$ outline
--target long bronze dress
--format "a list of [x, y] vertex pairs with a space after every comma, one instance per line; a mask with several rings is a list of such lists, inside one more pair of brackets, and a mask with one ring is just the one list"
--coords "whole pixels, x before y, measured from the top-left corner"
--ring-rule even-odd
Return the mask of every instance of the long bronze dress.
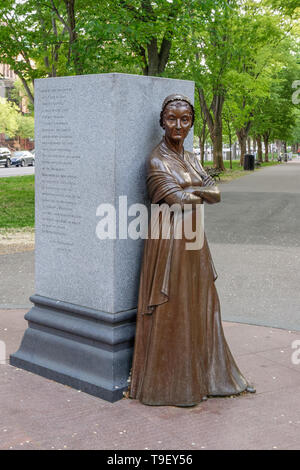
[[[219, 300], [214, 282], [217, 276], [214, 267], [205, 235], [202, 248], [197, 250], [186, 250], [186, 238], [176, 239], [171, 234], [170, 238], [146, 239], [141, 271], [136, 336], [130, 390], [129, 396], [149, 405], [186, 405], [199, 403], [204, 396], [225, 396], [240, 393], [246, 389], [248, 384], [236, 365], [225, 339], [221, 321]], [[164, 140], [150, 154], [148, 162], [147, 184], [151, 202], [155, 204], [167, 203], [169, 206], [175, 203], [183, 204], [190, 202], [190, 194], [186, 192], [188, 187], [203, 185], [208, 186], [214, 184], [213, 180], [206, 174], [197, 159], [192, 153], [184, 151], [183, 158], [169, 148]]]

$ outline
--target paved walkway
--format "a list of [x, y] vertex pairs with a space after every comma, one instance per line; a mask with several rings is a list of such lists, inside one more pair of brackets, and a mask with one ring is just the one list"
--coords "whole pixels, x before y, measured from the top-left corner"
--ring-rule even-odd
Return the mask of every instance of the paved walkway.
[[[225, 335], [241, 371], [257, 388], [257, 394], [247, 394], [232, 398], [213, 398], [193, 408], [159, 407], [145, 406], [134, 400], [125, 399], [112, 404], [41, 377], [5, 364], [0, 365], [0, 449], [121, 449], [179, 450], [210, 449], [300, 449], [300, 365], [293, 365], [291, 358], [293, 341], [299, 340], [299, 352], [297, 356], [300, 360], [300, 333], [235, 323], [224, 323]], [[25, 328], [24, 310], [0, 311], [0, 339], [6, 343], [6, 357], [18, 348]]]
[[149, 449], [153, 450], [174, 449], [300, 449], [300, 363], [300, 329], [299, 310], [300, 300], [299, 277], [300, 242], [299, 238], [300, 218], [300, 164], [292, 162], [287, 164], [261, 170], [222, 186], [222, 204], [206, 207], [206, 231], [219, 277], [217, 283], [222, 308], [224, 323], [225, 335], [240, 369], [257, 390], [255, 395], [247, 394], [232, 398], [213, 398], [193, 408], [149, 407], [127, 398], [112, 404], [8, 365], [7, 361], [9, 354], [17, 350], [26, 327], [23, 317], [26, 310], [15, 309], [17, 305], [29, 304], [28, 298], [33, 292], [33, 252], [0, 256], [0, 268], [2, 279], [0, 286], [0, 305], [11, 306], [11, 310], [0, 310], [0, 356], [6, 346], [6, 363], [0, 365], [0, 449]]
[[0, 165], [0, 178], [3, 177], [17, 176], [30, 175], [35, 174], [35, 167], [30, 166], [26, 167], [13, 167], [9, 168], [1, 167]]
[[0, 309], [19, 308], [30, 308], [32, 305], [28, 298], [34, 294], [34, 251], [24, 251], [26, 252], [7, 254], [0, 254]]
[[[300, 254], [300, 162], [294, 161], [286, 164], [265, 168], [221, 186], [222, 200], [220, 204], [205, 207], [205, 227], [214, 262], [219, 275], [216, 284], [221, 300], [222, 316], [224, 320], [289, 329], [300, 330], [300, 291], [299, 286]], [[0, 308], [30, 308], [29, 298], [34, 292], [34, 252], [25, 252], [21, 254], [0, 255]]]
[[220, 204], [205, 207], [205, 227], [213, 258], [219, 277], [216, 284], [221, 300], [222, 318], [226, 320], [290, 329], [300, 330], [300, 291], [299, 287], [300, 253], [300, 161], [294, 161], [286, 164], [265, 168], [221, 186], [222, 200]]

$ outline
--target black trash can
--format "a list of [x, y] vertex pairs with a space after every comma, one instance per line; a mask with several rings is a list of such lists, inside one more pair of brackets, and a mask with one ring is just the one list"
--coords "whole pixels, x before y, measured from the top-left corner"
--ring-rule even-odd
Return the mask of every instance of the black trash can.
[[250, 171], [254, 171], [255, 163], [255, 156], [251, 154], [246, 154], [244, 157], [244, 170]]

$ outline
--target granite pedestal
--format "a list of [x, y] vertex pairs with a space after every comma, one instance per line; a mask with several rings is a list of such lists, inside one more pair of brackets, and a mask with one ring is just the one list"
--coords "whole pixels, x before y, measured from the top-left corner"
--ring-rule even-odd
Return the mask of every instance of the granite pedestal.
[[[9, 358], [11, 364], [111, 401], [119, 400], [127, 388], [133, 348], [140, 267], [144, 239], [132, 239], [127, 236], [127, 226], [133, 218], [125, 211], [134, 203], [148, 204], [145, 180], [145, 162], [148, 154], [159, 143], [163, 132], [159, 125], [159, 117], [162, 101], [169, 94], [179, 92], [194, 98], [194, 82], [113, 73], [35, 80], [36, 103], [35, 107], [36, 131], [36, 294], [31, 297], [34, 307], [25, 315], [28, 325], [19, 350]], [[100, 239], [97, 227], [103, 215], [103, 204], [109, 204], [116, 209], [116, 239]], [[192, 131], [184, 146], [192, 151]]]

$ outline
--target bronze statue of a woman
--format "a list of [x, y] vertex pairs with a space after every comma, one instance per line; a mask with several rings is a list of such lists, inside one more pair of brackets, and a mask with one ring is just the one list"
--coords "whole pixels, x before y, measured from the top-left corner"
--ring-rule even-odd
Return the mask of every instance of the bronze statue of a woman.
[[[160, 236], [146, 239], [140, 281], [136, 336], [129, 397], [135, 398], [148, 405], [192, 406], [211, 396], [226, 396], [238, 394], [244, 391], [255, 392], [240, 372], [225, 340], [221, 321], [219, 300], [215, 286], [216, 274], [203, 228], [203, 224], [198, 224], [195, 230], [202, 231], [201, 246], [196, 249], [187, 249], [187, 243], [191, 241], [186, 237], [183, 229], [181, 238], [174, 236], [174, 225], [171, 229], [169, 238], [161, 237], [161, 226], [159, 230]], [[204, 203], [216, 203], [220, 201], [220, 193], [212, 178], [206, 174], [197, 158], [190, 152], [184, 150], [183, 143], [194, 121], [194, 108], [189, 98], [179, 94], [169, 95], [164, 101], [161, 113], [160, 123], [165, 131], [165, 136], [158, 146], [153, 150], [148, 160], [147, 181], [149, 194], [152, 204], [180, 205], [182, 210], [189, 205], [194, 225], [197, 220], [195, 216], [198, 206]], [[174, 213], [170, 221], [174, 224]]]

